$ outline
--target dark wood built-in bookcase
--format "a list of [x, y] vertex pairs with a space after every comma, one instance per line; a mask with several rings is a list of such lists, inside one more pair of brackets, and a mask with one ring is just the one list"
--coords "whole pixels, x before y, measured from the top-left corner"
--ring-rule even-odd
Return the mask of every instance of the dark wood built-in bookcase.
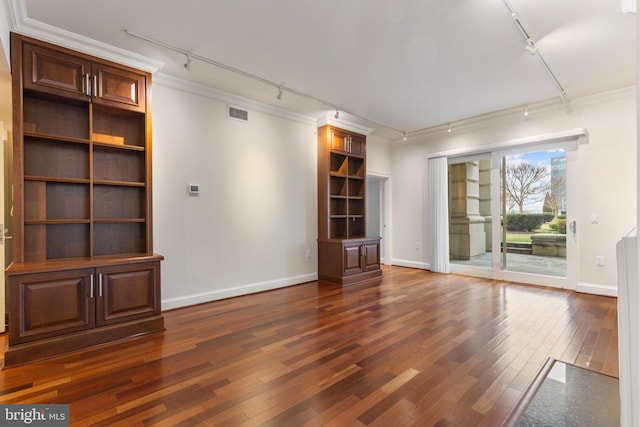
[[380, 238], [376, 236], [366, 237], [365, 195], [366, 173], [366, 136], [327, 125], [318, 128], [318, 272], [320, 280], [343, 285], [351, 284], [365, 280], [381, 277], [380, 260]]
[[160, 256], [152, 252], [150, 74], [12, 33], [13, 149], [13, 192], [14, 242], [13, 261], [6, 271], [9, 321], [9, 347], [5, 355], [5, 366], [24, 363], [90, 346], [164, 329], [160, 306]]

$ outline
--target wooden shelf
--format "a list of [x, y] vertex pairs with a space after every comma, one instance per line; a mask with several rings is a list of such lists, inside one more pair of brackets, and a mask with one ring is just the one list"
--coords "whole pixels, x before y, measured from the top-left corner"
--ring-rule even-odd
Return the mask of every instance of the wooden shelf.
[[64, 142], [72, 144], [82, 144], [87, 145], [91, 142], [88, 139], [71, 137], [40, 133], [32, 132], [24, 132], [24, 137], [27, 138], [56, 141]]
[[144, 187], [147, 185], [143, 182], [134, 182], [120, 181], [100, 180], [96, 180], [92, 182], [96, 185], [105, 186], [119, 186], [140, 187]]
[[113, 144], [102, 142], [93, 141], [93, 145], [99, 147], [120, 150], [124, 150], [141, 151], [141, 152], [145, 151], [145, 147], [141, 147], [137, 146], [122, 144]]

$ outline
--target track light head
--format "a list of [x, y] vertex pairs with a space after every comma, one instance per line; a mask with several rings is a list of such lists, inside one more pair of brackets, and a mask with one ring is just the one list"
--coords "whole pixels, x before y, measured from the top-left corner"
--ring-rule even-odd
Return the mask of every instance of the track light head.
[[339, 119], [339, 111], [337, 108], [336, 111], [335, 116], [334, 114], [335, 119]]
[[538, 53], [538, 49], [534, 42], [531, 38], [527, 38], [527, 44], [525, 47], [526, 50], [532, 55], [534, 55]]
[[283, 95], [282, 88], [280, 87], [278, 87], [278, 93], [276, 98], [279, 100], [283, 99], [282, 98], [282, 93]]
[[184, 65], [184, 68], [188, 71], [190, 71], [190, 68], [192, 61], [191, 57], [187, 54], [186, 57], [186, 61]]
[[403, 140], [406, 141], [408, 137], [406, 130], [404, 133], [403, 131]]
[[528, 106], [525, 106], [524, 111], [524, 115], [525, 117], [529, 115], [529, 113]]
[[448, 125], [447, 132], [450, 133], [452, 132], [452, 128], [450, 122]]

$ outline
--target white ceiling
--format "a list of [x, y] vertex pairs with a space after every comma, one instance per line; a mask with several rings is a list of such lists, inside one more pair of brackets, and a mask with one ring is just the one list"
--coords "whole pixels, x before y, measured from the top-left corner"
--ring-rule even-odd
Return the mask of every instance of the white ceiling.
[[[26, 18], [163, 62], [161, 72], [314, 117], [331, 112], [331, 107], [285, 92], [278, 102], [276, 88], [194, 59], [190, 71], [184, 70], [185, 55], [126, 34], [127, 30], [283, 85], [402, 131], [412, 132], [489, 112], [560, 98], [560, 91], [539, 60], [525, 50], [526, 42], [503, 0], [385, 0], [111, 0], [107, 1], [49, 0], [9, 0], [17, 8], [24, 8]], [[635, 14], [622, 14], [619, 0], [510, 0], [510, 3], [568, 95], [568, 99], [632, 85], [636, 82]], [[400, 138], [400, 133], [354, 117], [347, 117], [390, 138]]]

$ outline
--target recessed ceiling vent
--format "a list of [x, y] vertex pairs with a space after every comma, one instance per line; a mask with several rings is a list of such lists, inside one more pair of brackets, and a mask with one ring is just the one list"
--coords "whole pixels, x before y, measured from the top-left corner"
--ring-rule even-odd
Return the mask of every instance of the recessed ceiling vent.
[[228, 105], [227, 113], [227, 117], [231, 119], [234, 119], [247, 122], [248, 120], [248, 111], [247, 111]]

